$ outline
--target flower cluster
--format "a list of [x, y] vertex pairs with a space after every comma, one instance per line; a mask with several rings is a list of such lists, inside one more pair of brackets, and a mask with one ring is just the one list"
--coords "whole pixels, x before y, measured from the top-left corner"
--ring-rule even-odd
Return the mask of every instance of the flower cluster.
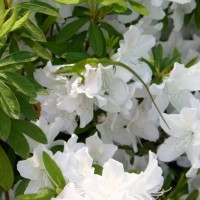
[[[35, 120], [22, 112], [18, 123], [32, 128], [37, 131], [36, 126], [40, 128], [40, 135], [34, 135], [22, 128], [20, 133], [28, 146], [28, 156], [23, 156], [12, 138], [5, 144], [12, 146], [17, 155], [22, 156], [24, 160], [18, 159], [16, 166], [21, 178], [10, 192], [10, 197], [22, 199], [76, 200], [148, 200], [160, 198], [165, 199], [199, 199], [200, 143], [200, 35], [198, 29], [200, 25], [200, 2], [196, 0], [131, 0], [127, 1], [91, 0], [54, 0], [54, 2], [48, 1], [13, 1], [9, 6], [16, 6], [24, 11], [27, 7], [37, 14], [30, 15], [30, 19], [26, 23], [24, 18], [19, 23], [26, 24], [13, 34], [22, 38], [18, 46], [19, 50], [30, 49], [39, 56], [29, 69], [25, 61], [16, 67], [16, 71], [20, 70], [27, 77], [32, 80], [35, 88], [45, 88], [46, 92], [37, 92], [37, 98], [27, 98], [26, 91], [18, 87], [20, 81], [15, 81], [16, 95], [30, 103], [39, 105], [38, 115]], [[37, 36], [33, 35], [33, 40], [26, 32], [35, 32], [45, 34], [45, 41], [38, 41]], [[16, 119], [11, 119], [11, 133], [15, 126], [18, 132], [20, 129]], [[53, 16], [51, 12], [59, 12], [60, 16]], [[2, 198], [7, 200], [8, 191]], [[6, 191], [0, 180], [0, 192], [2, 187]], [[40, 11], [44, 5], [47, 11]], [[7, 56], [8, 50], [1, 54]], [[27, 125], [22, 120], [29, 121]], [[12, 194], [15, 189], [16, 197]], [[23, 108], [23, 101], [19, 107]], [[19, 92], [24, 93], [20, 97]]]

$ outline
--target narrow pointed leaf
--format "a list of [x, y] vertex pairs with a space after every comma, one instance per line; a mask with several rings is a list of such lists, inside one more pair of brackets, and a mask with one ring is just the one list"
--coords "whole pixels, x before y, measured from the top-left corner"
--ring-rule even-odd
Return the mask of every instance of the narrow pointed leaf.
[[88, 20], [87, 18], [81, 18], [83, 19], [78, 19], [66, 25], [60, 32], [57, 37], [57, 42], [60, 43], [65, 41], [71, 38]]
[[62, 189], [65, 187], [66, 183], [66, 182], [63, 176], [62, 172], [54, 160], [45, 152], [43, 152], [43, 159], [44, 165], [48, 173], [52, 179], [58, 186], [61, 190]]
[[101, 30], [93, 21], [90, 25], [89, 30], [89, 42], [91, 47], [95, 53], [96, 55], [101, 56], [102, 56], [105, 50], [105, 39]]
[[28, 19], [30, 15], [30, 12], [27, 12], [25, 15], [18, 20], [16, 21], [14, 25], [10, 31], [13, 31], [23, 26], [23, 25]]

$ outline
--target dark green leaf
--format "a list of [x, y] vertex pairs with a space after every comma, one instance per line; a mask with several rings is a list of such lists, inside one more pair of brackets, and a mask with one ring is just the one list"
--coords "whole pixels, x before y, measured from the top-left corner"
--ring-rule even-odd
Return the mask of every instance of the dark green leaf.
[[27, 141], [25, 137], [17, 128], [12, 126], [11, 129], [11, 131], [8, 139], [9, 141], [10, 146], [12, 147], [16, 154], [20, 156], [25, 159], [28, 158], [29, 154], [29, 146]]
[[0, 72], [0, 76], [4, 78], [6, 79], [4, 80], [7, 80], [21, 92], [28, 96], [34, 96], [32, 97], [36, 96], [36, 92], [35, 89], [31, 83], [31, 82], [21, 75], [17, 74], [18, 73], [8, 72], [2, 72], [1, 74]]
[[0, 139], [4, 141], [7, 139], [10, 133], [11, 126], [11, 122], [9, 116], [5, 114], [5, 113], [0, 107]]
[[14, 176], [12, 166], [8, 157], [1, 146], [0, 147], [0, 188], [1, 186], [4, 190], [8, 191], [12, 186], [14, 182]]
[[57, 10], [48, 4], [40, 1], [32, 1], [30, 2], [24, 2], [17, 5], [18, 7], [33, 11], [37, 12], [42, 13], [53, 16], [59, 16], [59, 14]]
[[149, 13], [148, 9], [141, 4], [137, 2], [133, 1], [129, 1], [130, 4], [133, 9], [134, 10], [140, 14], [145, 16], [148, 15], [149, 15]]
[[10, 40], [9, 53], [11, 54], [15, 52], [20, 51], [18, 44], [15, 38], [11, 37]]
[[18, 129], [21, 133], [25, 134], [36, 141], [41, 143], [46, 144], [48, 143], [46, 136], [42, 130], [37, 126], [34, 124], [28, 121], [20, 120], [12, 120], [12, 127], [14, 127]]
[[18, 102], [17, 99], [8, 86], [6, 86], [1, 80], [0, 82], [0, 106], [6, 114], [12, 118], [16, 118], [15, 119], [19, 118], [20, 112], [20, 107]]
[[65, 187], [66, 183], [64, 178], [62, 172], [54, 160], [45, 152], [43, 152], [43, 159], [44, 165], [48, 173], [52, 179], [58, 186], [61, 190], [62, 189]]
[[88, 54], [85, 52], [68, 52], [70, 53], [66, 53], [62, 55], [62, 57], [73, 62], [73, 63], [78, 61], [82, 61], [81, 60], [89, 58]]
[[35, 53], [24, 51], [18, 51], [20, 52], [16, 52], [9, 55], [1, 59], [0, 60], [0, 67], [9, 65], [23, 63], [35, 61], [38, 57]]
[[101, 56], [104, 54], [105, 48], [105, 39], [101, 30], [94, 22], [92, 22], [89, 27], [89, 42], [91, 47], [95, 53], [96, 55]]
[[71, 38], [88, 20], [88, 18], [80, 18], [82, 19], [78, 19], [66, 25], [60, 32], [57, 37], [57, 42], [60, 43], [65, 41]]
[[195, 190], [189, 194], [189, 195], [186, 200], [197, 200], [199, 196], [199, 190], [195, 189], [197, 190]]
[[21, 114], [28, 118], [30, 120], [36, 120], [37, 118], [36, 112], [33, 106], [34, 105], [29, 104], [29, 103], [26, 98], [22, 97], [24, 96], [19, 93], [17, 93], [17, 96], [16, 94], [20, 107]]

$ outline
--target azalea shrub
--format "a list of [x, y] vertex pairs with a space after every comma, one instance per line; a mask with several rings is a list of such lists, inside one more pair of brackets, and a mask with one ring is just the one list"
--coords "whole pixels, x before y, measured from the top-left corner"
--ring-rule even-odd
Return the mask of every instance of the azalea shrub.
[[200, 195], [200, 43], [200, 0], [194, 0], [12, 0], [0, 0], [0, 200], [149, 200], [153, 199], [166, 200], [200, 200]]

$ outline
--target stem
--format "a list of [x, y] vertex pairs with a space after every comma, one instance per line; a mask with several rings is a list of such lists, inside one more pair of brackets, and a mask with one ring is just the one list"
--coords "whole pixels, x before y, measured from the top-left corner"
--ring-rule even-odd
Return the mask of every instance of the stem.
[[[102, 59], [102, 64], [103, 64], [105, 60], [107, 63], [107, 64], [116, 65], [121, 67], [127, 70], [133, 74], [144, 86], [146, 90], [150, 97], [150, 98], [159, 114], [166, 125], [169, 129], [170, 129], [167, 123], [161, 113], [154, 100], [152, 96], [150, 91], [149, 90], [148, 86], [146, 84], [136, 72], [128, 66], [122, 63], [117, 61], [113, 61]], [[100, 61], [101, 63], [101, 60]]]
[[96, 9], [95, 0], [89, 0], [87, 1], [88, 7], [89, 9], [93, 20], [95, 17]]
[[5, 200], [10, 200], [9, 193], [8, 191], [5, 191], [4, 195], [5, 193]]

